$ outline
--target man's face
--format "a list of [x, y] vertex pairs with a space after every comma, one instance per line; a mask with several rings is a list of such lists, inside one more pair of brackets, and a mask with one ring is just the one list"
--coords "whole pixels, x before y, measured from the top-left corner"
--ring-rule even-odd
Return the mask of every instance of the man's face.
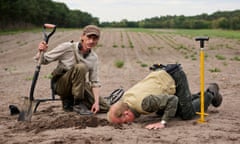
[[89, 51], [89, 50], [97, 45], [99, 38], [98, 36], [94, 35], [83, 35], [81, 36], [82, 44], [83, 49], [81, 50], [85, 51]]
[[114, 116], [113, 114], [113, 110], [114, 111], [117, 109], [113, 108], [111, 109], [110, 110], [110, 115], [112, 123], [116, 123], [120, 124], [121, 123], [126, 123], [133, 122], [135, 118], [135, 117], [133, 113], [130, 109], [126, 110], [118, 116]]

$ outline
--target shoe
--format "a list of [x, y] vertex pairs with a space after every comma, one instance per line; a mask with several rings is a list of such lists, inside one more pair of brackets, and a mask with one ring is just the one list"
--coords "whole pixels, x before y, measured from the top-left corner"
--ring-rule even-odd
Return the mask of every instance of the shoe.
[[9, 105], [10, 113], [11, 115], [15, 115], [20, 113], [20, 111], [17, 106], [13, 105]]
[[208, 88], [207, 91], [211, 92], [213, 95], [214, 96], [212, 100], [212, 105], [215, 107], [219, 107], [221, 105], [222, 101], [222, 96], [219, 92], [219, 87], [217, 83], [211, 83]]
[[79, 103], [78, 105], [74, 105], [73, 107], [73, 111], [81, 115], [91, 115], [94, 113], [90, 111], [83, 103]]
[[66, 100], [62, 100], [63, 111], [64, 110], [66, 112], [72, 112], [73, 110], [73, 101], [71, 101], [67, 99]]

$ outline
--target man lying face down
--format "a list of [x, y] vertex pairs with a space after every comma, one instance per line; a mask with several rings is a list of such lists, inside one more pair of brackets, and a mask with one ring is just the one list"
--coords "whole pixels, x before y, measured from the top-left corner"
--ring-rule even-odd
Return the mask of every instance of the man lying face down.
[[[151, 73], [128, 90], [126, 91], [120, 100], [111, 106], [107, 114], [107, 118], [109, 122], [118, 124], [123, 123], [127, 123], [132, 122], [142, 114], [146, 115], [154, 112], [161, 115], [162, 117], [160, 121], [156, 123], [149, 124], [144, 128], [151, 129], [156, 129], [165, 128], [168, 121], [177, 115], [185, 120], [192, 119], [200, 109], [200, 93], [194, 94], [192, 96], [190, 92], [186, 75], [179, 64], [171, 64], [161, 68], [153, 70]], [[205, 110], [207, 110], [210, 104], [216, 107], [220, 106], [222, 102], [222, 97], [219, 91], [219, 86], [215, 83], [211, 83], [205, 92]]]

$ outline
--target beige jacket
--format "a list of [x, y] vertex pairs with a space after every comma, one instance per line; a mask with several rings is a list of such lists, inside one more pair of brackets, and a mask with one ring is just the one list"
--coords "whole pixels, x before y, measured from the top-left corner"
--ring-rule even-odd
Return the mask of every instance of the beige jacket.
[[88, 81], [91, 82], [91, 83], [93, 87], [100, 86], [99, 74], [98, 67], [98, 56], [92, 49], [88, 57], [84, 58], [82, 54], [79, 52], [78, 45], [80, 43], [76, 42], [75, 43], [67, 42], [66, 42], [59, 45], [50, 51], [44, 53], [42, 60], [42, 64], [46, 64], [50, 63], [54, 61], [58, 61], [58, 65], [61, 67], [63, 67], [67, 70], [71, 69], [77, 62], [75, 58], [73, 50], [75, 50], [77, 58], [78, 61], [83, 63], [87, 65], [89, 72], [87, 78], [88, 76]]
[[[143, 110], [142, 106], [142, 102], [144, 98], [151, 96], [168, 95], [174, 95], [175, 93], [175, 82], [171, 76], [165, 71], [163, 70], [159, 70], [161, 71], [156, 71], [152, 72], [146, 77], [131, 88], [125, 92], [125, 93], [122, 98], [122, 101], [128, 104], [130, 108], [131, 108], [137, 111], [138, 113], [143, 114], [148, 114], [149, 112]], [[167, 101], [168, 97], [165, 96], [161, 99], [164, 99], [165, 103]]]

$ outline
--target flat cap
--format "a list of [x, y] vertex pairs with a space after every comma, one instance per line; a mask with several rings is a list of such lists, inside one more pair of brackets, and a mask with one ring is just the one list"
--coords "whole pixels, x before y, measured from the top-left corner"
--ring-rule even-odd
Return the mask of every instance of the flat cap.
[[83, 30], [83, 34], [88, 36], [89, 35], [95, 35], [99, 37], [100, 37], [100, 29], [95, 25], [88, 25], [86, 26], [85, 26]]

